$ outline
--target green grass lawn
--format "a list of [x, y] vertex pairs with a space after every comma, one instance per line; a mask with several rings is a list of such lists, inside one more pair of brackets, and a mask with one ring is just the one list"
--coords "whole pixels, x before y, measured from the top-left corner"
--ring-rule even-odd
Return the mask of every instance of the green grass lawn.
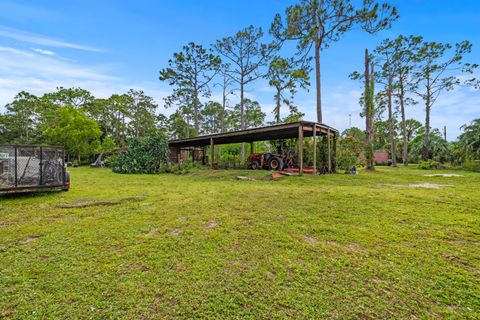
[[[412, 169], [377, 168], [375, 174], [361, 171], [359, 175], [295, 176], [273, 181], [266, 179], [268, 171], [221, 171], [201, 170], [184, 176], [166, 175], [116, 175], [105, 169], [71, 168], [72, 186], [69, 192], [0, 197], [0, 318], [42, 319], [47, 318], [65, 319], [84, 318], [94, 319], [229, 318], [245, 319], [302, 318], [376, 318], [441, 318], [480, 319], [480, 174], [458, 171], [423, 171]], [[58, 207], [67, 204], [91, 204], [95, 201], [122, 201], [118, 204], [69, 208]], [[408, 185], [422, 183], [448, 185], [438, 189], [415, 188]], [[457, 173], [463, 177], [424, 177], [432, 173]], [[248, 176], [256, 180], [235, 181], [237, 175]]]

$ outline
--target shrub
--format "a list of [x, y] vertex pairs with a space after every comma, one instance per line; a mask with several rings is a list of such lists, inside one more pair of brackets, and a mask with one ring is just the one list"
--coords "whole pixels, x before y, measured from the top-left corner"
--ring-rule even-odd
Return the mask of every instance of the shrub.
[[440, 162], [433, 160], [429, 160], [427, 161], [423, 161], [418, 164], [417, 168], [420, 169], [424, 170], [439, 169], [444, 169], [445, 167]]
[[179, 175], [187, 174], [191, 172], [192, 170], [200, 168], [201, 167], [197, 164], [189, 162], [184, 162], [186, 163], [179, 164], [175, 164], [168, 168], [167, 171], [167, 172]]
[[144, 138], [137, 138], [133, 139], [129, 142], [127, 151], [115, 157], [111, 163], [112, 171], [116, 173], [151, 174], [162, 173], [166, 171], [170, 163], [168, 141], [165, 135], [160, 132], [154, 132]]
[[464, 163], [462, 167], [465, 170], [477, 172], [480, 172], [480, 162], [472, 161], [468, 161]]

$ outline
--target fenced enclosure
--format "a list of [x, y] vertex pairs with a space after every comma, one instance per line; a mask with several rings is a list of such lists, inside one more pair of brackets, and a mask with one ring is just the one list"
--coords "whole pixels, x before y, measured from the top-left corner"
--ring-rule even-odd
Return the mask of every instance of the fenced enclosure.
[[16, 191], [19, 190], [43, 188], [67, 188], [67, 180], [65, 168], [65, 155], [63, 147], [27, 146], [0, 146], [0, 192]]

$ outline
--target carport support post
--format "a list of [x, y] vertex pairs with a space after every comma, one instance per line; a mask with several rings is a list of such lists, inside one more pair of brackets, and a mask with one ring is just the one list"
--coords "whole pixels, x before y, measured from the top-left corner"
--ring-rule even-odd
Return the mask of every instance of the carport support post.
[[298, 154], [299, 162], [299, 175], [302, 176], [303, 174], [304, 165], [303, 161], [304, 143], [303, 126], [301, 124], [298, 128], [298, 132], [299, 156]]
[[317, 140], [316, 133], [317, 129], [316, 124], [314, 124], [313, 129], [313, 174], [316, 175], [317, 173]]
[[214, 143], [213, 138], [210, 138], [210, 150], [211, 155], [210, 157], [211, 167], [213, 170], [214, 166]]
[[250, 142], [250, 153], [253, 154], [254, 152], [254, 142], [252, 142], [254, 141]]
[[331, 173], [332, 173], [332, 163], [331, 140], [331, 132], [329, 128], [328, 130], [328, 172]]

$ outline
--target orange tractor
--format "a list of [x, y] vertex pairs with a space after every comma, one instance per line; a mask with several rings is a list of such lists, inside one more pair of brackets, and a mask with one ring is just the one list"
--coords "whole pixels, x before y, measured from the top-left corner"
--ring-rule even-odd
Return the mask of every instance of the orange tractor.
[[262, 169], [280, 171], [285, 168], [289, 168], [293, 167], [293, 157], [286, 154], [259, 153], [251, 153], [249, 157], [249, 165], [250, 169], [255, 170]]

